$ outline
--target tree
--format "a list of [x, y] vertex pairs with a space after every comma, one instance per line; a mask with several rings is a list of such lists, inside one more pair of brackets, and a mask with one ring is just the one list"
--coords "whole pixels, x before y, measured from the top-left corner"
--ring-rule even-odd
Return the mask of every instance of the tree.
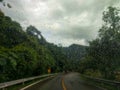
[[44, 38], [39, 30], [34, 27], [35, 26], [30, 25], [29, 28], [28, 26], [26, 31], [28, 35], [36, 37], [39, 43], [44, 45], [46, 42], [45, 38]]
[[12, 21], [10, 17], [4, 16], [4, 15], [1, 11], [0, 14], [0, 24], [1, 22], [0, 27], [0, 38], [1, 36], [0, 41], [0, 45], [6, 47], [10, 47], [8, 48], [13, 47], [19, 44], [25, 42], [23, 41], [27, 41], [27, 38], [24, 31], [23, 32], [22, 28], [19, 23], [18, 23], [14, 21]]
[[0, 2], [3, 2], [3, 0], [0, 0]]
[[118, 9], [114, 7], [108, 7], [108, 10], [103, 12], [103, 18], [104, 24], [100, 30], [99, 33], [99, 37], [102, 39], [106, 38], [106, 40], [112, 40], [116, 38], [116, 37], [120, 32], [120, 23], [119, 25], [120, 21], [119, 9]]
[[26, 31], [26, 32], [23, 31], [21, 25], [17, 22], [13, 21], [10, 17], [4, 15], [4, 14], [1, 10], [0, 13], [0, 82], [3, 82], [7, 81], [21, 78], [30, 77], [35, 75], [39, 75], [45, 73], [47, 73], [48, 68], [52, 68], [52, 72], [61, 71], [63, 70], [65, 63], [66, 65], [65, 59], [66, 61], [65, 55], [62, 53], [61, 48], [63, 47], [58, 47], [58, 46], [47, 42], [43, 36], [42, 35], [40, 31], [33, 26], [29, 26]]
[[119, 57], [120, 53], [120, 42], [119, 44], [120, 40], [120, 20], [119, 9], [118, 9], [114, 7], [108, 7], [108, 10], [103, 13], [103, 18], [104, 24], [100, 30], [99, 33], [100, 40], [99, 44], [102, 55], [105, 65], [105, 69], [104, 70], [106, 71], [104, 71], [106, 75], [104, 76], [107, 77], [108, 77], [108, 73], [110, 77], [111, 76], [112, 76], [117, 68], [118, 68], [118, 62], [120, 65], [120, 55]]
[[90, 47], [89, 45], [87, 57], [91, 57], [93, 58], [88, 58], [86, 59], [91, 59], [90, 61], [94, 64], [92, 64], [93, 66], [92, 67], [90, 63], [87, 63], [87, 67], [91, 68], [91, 69], [95, 70], [95, 69], [100, 71], [102, 73], [103, 77], [109, 79], [114, 79], [115, 77], [115, 73], [113, 72], [116, 72], [120, 66], [119, 67], [120, 61], [120, 55], [119, 57], [120, 53], [120, 18], [119, 9], [114, 7], [108, 7], [108, 9], [107, 10], [103, 12], [103, 24], [100, 30], [99, 31], [99, 37], [96, 39], [90, 42]]

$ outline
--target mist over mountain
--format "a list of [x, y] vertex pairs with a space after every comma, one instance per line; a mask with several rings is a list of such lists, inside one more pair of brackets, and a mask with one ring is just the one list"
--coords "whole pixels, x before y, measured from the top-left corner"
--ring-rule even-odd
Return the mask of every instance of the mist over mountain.
[[63, 51], [66, 56], [67, 56], [68, 60], [73, 60], [77, 61], [81, 60], [82, 57], [83, 59], [84, 55], [85, 57], [86, 51], [87, 46], [80, 45], [76, 44], [73, 44], [68, 47], [63, 47]]

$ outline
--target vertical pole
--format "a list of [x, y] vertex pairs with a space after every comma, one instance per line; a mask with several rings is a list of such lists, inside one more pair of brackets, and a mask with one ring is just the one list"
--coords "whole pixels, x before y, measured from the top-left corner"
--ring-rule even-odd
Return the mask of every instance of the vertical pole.
[[24, 86], [24, 81], [25, 81], [23, 78], [23, 83], [22, 83]]
[[117, 86], [117, 90], [120, 90], [120, 86], [118, 84]]

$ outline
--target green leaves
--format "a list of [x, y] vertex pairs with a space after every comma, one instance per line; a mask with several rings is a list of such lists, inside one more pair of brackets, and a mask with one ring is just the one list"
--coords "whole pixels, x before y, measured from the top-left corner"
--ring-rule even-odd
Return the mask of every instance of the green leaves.
[[[120, 66], [120, 32], [119, 34], [120, 28], [119, 29], [120, 25], [120, 10], [114, 7], [108, 7], [108, 9], [107, 10], [103, 12], [103, 20], [104, 24], [103, 25], [99, 31], [99, 37], [96, 39], [90, 42], [90, 46], [89, 46], [87, 55], [84, 62], [80, 62], [85, 66], [82, 66], [81, 64], [83, 72], [85, 72], [92, 69], [94, 71], [98, 70], [101, 74], [102, 76], [100, 77], [110, 79], [115, 79], [115, 75], [116, 76], [114, 72], [118, 72], [116, 71], [120, 68], [119, 64]], [[91, 57], [93, 58], [90, 58]]]
[[104, 11], [103, 16], [104, 25], [102, 27], [99, 32], [99, 34], [100, 38], [104, 38], [104, 37], [109, 39], [110, 40], [114, 39], [119, 32], [120, 30], [120, 23], [119, 25], [120, 21], [119, 9], [118, 9], [114, 7], [108, 7], [108, 10]]
[[3, 2], [3, 0], [0, 0], [0, 2]]
[[1, 22], [0, 27], [0, 33], [1, 31], [0, 35], [1, 39], [0, 37], [0, 45], [4, 46], [5, 47], [10, 48], [15, 46], [21, 43], [22, 43], [22, 42], [27, 40], [27, 35], [26, 37], [25, 32], [22, 31], [22, 28], [19, 23], [16, 22], [11, 20], [11, 18], [4, 16], [0, 16], [0, 24]]
[[33, 26], [29, 26], [26, 31], [25, 33], [22, 29], [22, 28], [19, 23], [16, 22], [10, 19], [12, 18], [5, 16], [4, 15], [0, 10], [0, 82], [7, 81], [15, 79], [23, 78], [32, 76], [37, 75], [44, 74], [42, 73], [47, 73], [48, 68], [52, 68], [52, 72], [58, 71], [62, 71], [63, 70], [63, 66], [67, 63], [65, 61], [66, 59], [60, 48], [55, 45], [48, 43], [42, 35], [40, 31], [38, 30]]

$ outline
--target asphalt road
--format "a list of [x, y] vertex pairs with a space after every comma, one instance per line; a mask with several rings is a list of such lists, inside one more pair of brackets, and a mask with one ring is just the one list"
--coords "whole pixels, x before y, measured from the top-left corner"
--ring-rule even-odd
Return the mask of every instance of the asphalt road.
[[32, 86], [34, 87], [32, 87], [27, 90], [104, 90], [99, 88], [98, 88], [94, 86], [88, 84], [83, 80], [81, 79], [79, 73], [70, 73], [66, 74], [61, 74], [50, 80], [43, 83], [37, 83], [39, 84]]

